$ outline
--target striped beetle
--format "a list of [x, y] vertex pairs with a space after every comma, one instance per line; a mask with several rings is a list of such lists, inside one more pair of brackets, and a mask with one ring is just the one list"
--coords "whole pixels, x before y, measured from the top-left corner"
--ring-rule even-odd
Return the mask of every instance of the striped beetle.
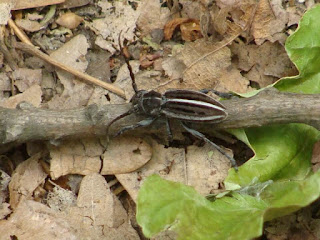
[[[135, 78], [130, 64], [128, 59], [124, 57], [132, 80], [132, 84], [135, 94], [130, 101], [132, 104], [132, 108], [128, 111], [112, 120], [107, 127], [107, 133], [110, 126], [119, 119], [134, 113], [140, 115], [146, 116], [146, 119], [143, 120], [134, 125], [127, 126], [121, 129], [116, 135], [117, 136], [122, 134], [126, 131], [135, 129], [135, 128], [148, 126], [160, 117], [165, 117], [169, 140], [170, 142], [172, 139], [172, 135], [168, 119], [175, 119], [179, 120], [183, 128], [192, 135], [210, 144], [226, 157], [229, 159], [236, 172], [238, 169], [235, 160], [224, 152], [220, 147], [205, 137], [202, 133], [190, 128], [185, 124], [188, 122], [197, 122], [216, 123], [225, 119], [228, 115], [224, 106], [219, 102], [202, 92], [191, 90], [167, 90], [164, 94], [154, 91], [138, 90], [135, 82]], [[123, 51], [119, 40], [119, 42], [121, 54]]]

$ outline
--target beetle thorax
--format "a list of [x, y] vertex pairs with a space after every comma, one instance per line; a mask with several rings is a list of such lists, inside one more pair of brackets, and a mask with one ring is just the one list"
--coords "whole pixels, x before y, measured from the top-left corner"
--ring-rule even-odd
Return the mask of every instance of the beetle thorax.
[[136, 108], [138, 113], [147, 115], [156, 116], [160, 114], [161, 112], [162, 100], [162, 96], [160, 93], [153, 91], [140, 90], [135, 94], [131, 100], [132, 104]]

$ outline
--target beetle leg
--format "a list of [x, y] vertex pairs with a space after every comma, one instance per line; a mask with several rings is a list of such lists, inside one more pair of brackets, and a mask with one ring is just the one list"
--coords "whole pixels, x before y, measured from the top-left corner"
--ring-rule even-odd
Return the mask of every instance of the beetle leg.
[[201, 89], [203, 90], [198, 90], [201, 92], [206, 94], [210, 92], [210, 91], [213, 92], [213, 93], [221, 98], [228, 99], [230, 99], [235, 96], [231, 93], [222, 92], [212, 89]]
[[232, 167], [236, 170], [234, 171], [238, 171], [238, 168], [235, 160], [224, 152], [223, 149], [211, 141], [207, 138], [201, 133], [195, 130], [188, 127], [182, 122], [181, 123], [181, 124], [187, 132], [188, 132], [195, 137], [204, 141], [210, 144], [215, 148], [222, 154], [226, 157], [228, 158], [231, 163]]
[[131, 130], [141, 127], [143, 127], [151, 125], [158, 117], [155, 117], [151, 118], [145, 119], [141, 121], [136, 124], [128, 126], [125, 127], [120, 130], [115, 136], [115, 137], [121, 135], [125, 132], [129, 130]]
[[173, 137], [171, 128], [169, 118], [166, 118], [166, 127], [168, 135], [168, 143], [172, 142], [173, 141]]

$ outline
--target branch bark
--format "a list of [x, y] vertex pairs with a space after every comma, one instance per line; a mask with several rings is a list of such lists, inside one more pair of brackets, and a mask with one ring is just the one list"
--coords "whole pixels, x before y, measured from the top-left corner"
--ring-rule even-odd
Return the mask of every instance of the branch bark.
[[[55, 140], [63, 138], [68, 138], [96, 136], [103, 136], [106, 132], [106, 126], [112, 119], [130, 109], [131, 104], [97, 106], [93, 105], [83, 108], [68, 110], [54, 110], [38, 109], [24, 103], [19, 105], [18, 109], [12, 109], [0, 108], [0, 146], [15, 143], [20, 143], [37, 140]], [[261, 92], [255, 96], [250, 98], [240, 98], [222, 101], [228, 112], [228, 117], [222, 122], [215, 124], [192, 124], [192, 126], [204, 133], [209, 133], [214, 129], [247, 128], [274, 124], [297, 123], [303, 123], [308, 124], [320, 130], [320, 95], [310, 95], [280, 92], [270, 89]], [[155, 134], [159, 136], [166, 132], [164, 121], [160, 119], [149, 127], [145, 128], [139, 128], [129, 133], [136, 135]], [[110, 130], [110, 134], [114, 134], [124, 126], [131, 125], [136, 123], [144, 118], [143, 116], [130, 115], [115, 123]], [[179, 126], [178, 121], [172, 121], [173, 129], [183, 130]]]

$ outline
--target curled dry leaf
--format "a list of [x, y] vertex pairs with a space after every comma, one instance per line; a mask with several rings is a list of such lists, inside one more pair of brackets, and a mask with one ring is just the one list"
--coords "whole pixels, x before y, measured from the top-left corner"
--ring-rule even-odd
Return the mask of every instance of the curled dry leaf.
[[47, 175], [43, 170], [39, 161], [41, 154], [38, 153], [27, 160], [18, 165], [12, 177], [11, 181], [9, 185], [10, 199], [10, 204], [11, 208], [16, 208], [20, 201], [27, 199], [31, 199], [34, 191], [41, 183], [43, 183]]
[[107, 174], [115, 174], [126, 173], [134, 171], [138, 169], [147, 163], [151, 159], [152, 153], [152, 149], [150, 145], [140, 138], [128, 137], [120, 137], [116, 138], [109, 143], [107, 150], [104, 154], [103, 161], [103, 167], [100, 173], [104, 175]]
[[182, 31], [182, 36], [183, 40], [188, 41], [190, 41], [198, 39], [201, 34], [200, 28], [200, 24], [199, 20], [186, 18], [176, 18], [166, 23], [164, 27], [164, 36], [165, 40], [169, 40], [171, 39], [176, 28], [180, 26], [180, 30]]
[[181, 35], [183, 40], [188, 41], [194, 41], [200, 38], [202, 38], [201, 30], [199, 21], [195, 22], [187, 22], [180, 25]]
[[68, 12], [60, 16], [59, 17], [56, 21], [56, 23], [62, 26], [67, 28], [72, 29], [76, 28], [83, 20], [83, 18], [79, 16], [72, 12]]

